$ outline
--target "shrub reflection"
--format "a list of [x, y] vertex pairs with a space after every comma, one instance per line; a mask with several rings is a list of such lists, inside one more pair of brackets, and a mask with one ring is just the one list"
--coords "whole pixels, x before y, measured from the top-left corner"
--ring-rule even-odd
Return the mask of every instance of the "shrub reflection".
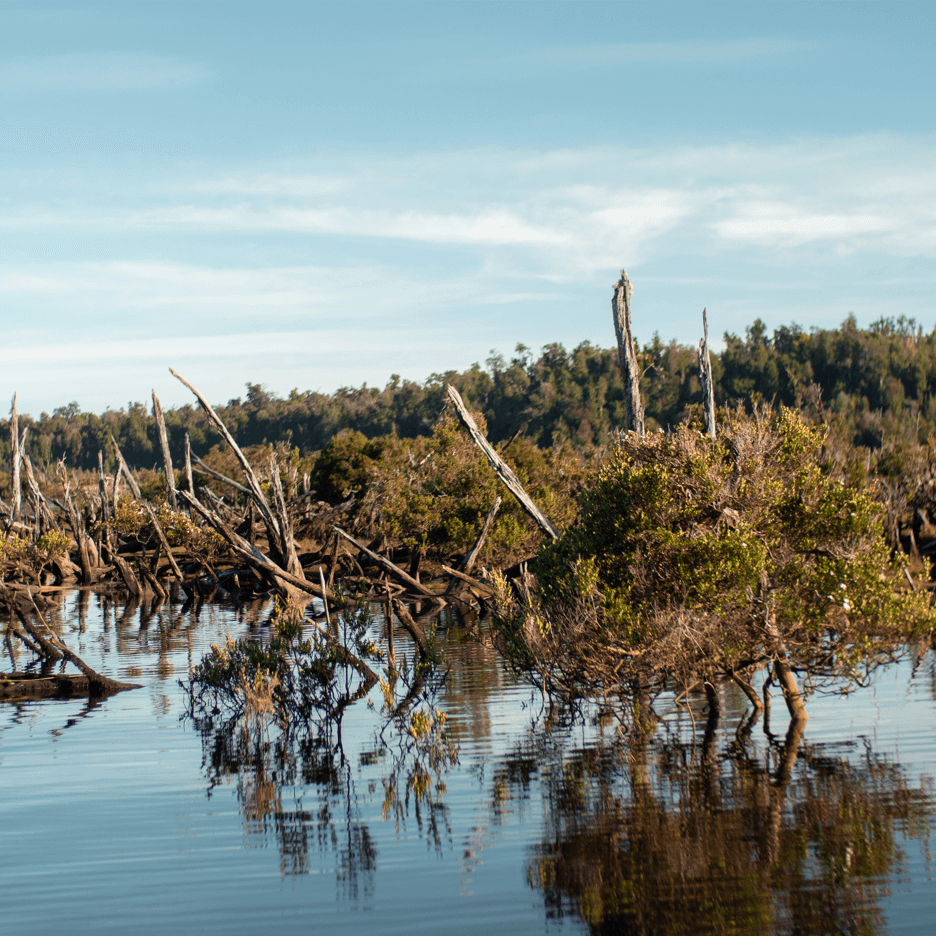
[[[901, 839], [917, 839], [927, 855], [933, 814], [932, 779], [913, 787], [900, 765], [875, 754], [868, 744], [860, 753], [853, 744], [827, 749], [802, 742], [803, 725], [792, 725], [786, 737], [758, 745], [743, 734], [721, 754], [709, 744], [699, 751], [680, 741], [606, 742], [571, 751], [544, 731], [532, 740], [546, 806], [545, 832], [528, 867], [529, 885], [542, 892], [549, 918], [578, 917], [595, 933], [667, 934], [834, 933], [877, 933], [885, 930], [879, 901], [888, 894], [886, 881], [904, 862]], [[494, 783], [494, 809], [528, 782], [531, 751], [527, 745], [503, 762]]]

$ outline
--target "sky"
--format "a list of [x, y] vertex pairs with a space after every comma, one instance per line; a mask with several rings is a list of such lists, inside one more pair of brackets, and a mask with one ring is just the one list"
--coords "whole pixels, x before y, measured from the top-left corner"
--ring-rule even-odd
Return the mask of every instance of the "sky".
[[0, 2], [0, 391], [34, 417], [73, 402], [94, 413], [159, 396], [165, 408], [194, 400], [168, 372], [171, 366], [218, 404], [244, 395], [247, 382], [277, 393], [383, 385], [395, 374], [417, 381], [526, 346], [536, 352], [546, 344], [613, 346], [612, 286], [624, 268], [632, 282], [635, 336], [696, 344], [706, 306], [713, 346], [754, 322], [832, 329], [852, 313], [863, 326], [883, 316], [911, 316], [930, 332], [936, 320], [936, 3], [466, 3]]

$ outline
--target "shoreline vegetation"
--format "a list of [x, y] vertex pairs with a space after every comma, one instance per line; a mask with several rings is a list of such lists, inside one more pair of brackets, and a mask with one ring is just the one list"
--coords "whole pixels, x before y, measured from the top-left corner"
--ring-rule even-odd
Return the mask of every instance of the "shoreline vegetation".
[[[536, 361], [522, 345], [510, 364], [496, 356], [462, 374], [435, 375], [422, 385], [393, 379], [387, 387], [277, 398], [250, 384], [247, 399], [216, 408], [174, 370], [198, 403], [164, 412], [154, 391], [151, 416], [141, 404], [95, 417], [72, 404], [38, 420], [18, 417], [16, 395], [1, 443], [0, 602], [8, 613], [4, 639], [15, 666], [14, 642], [31, 653], [31, 664], [2, 678], [0, 699], [66, 691], [54, 666], [65, 658], [83, 671], [67, 691], [95, 695], [132, 688], [89, 670], [44, 623], [42, 611], [64, 589], [81, 586], [152, 605], [180, 592], [194, 605], [224, 594], [237, 603], [276, 594], [269, 645], [256, 652], [241, 641], [213, 650], [189, 683], [193, 710], [227, 700], [230, 711], [268, 714], [284, 728], [316, 707], [338, 713], [379, 682], [394, 720], [417, 701], [436, 665], [432, 623], [446, 605], [490, 622], [484, 632], [512, 665], [551, 699], [567, 706], [584, 699], [614, 699], [639, 729], [660, 693], [704, 691], [717, 712], [719, 681], [735, 681], [760, 714], [776, 684], [794, 722], [805, 720], [804, 696], [818, 687], [858, 682], [912, 641], [933, 637], [930, 552], [936, 551], [936, 398], [936, 337], [906, 319], [882, 319], [864, 331], [849, 318], [837, 332], [781, 328], [770, 338], [760, 321], [710, 354], [705, 313], [699, 350], [654, 339], [643, 347], [632, 337], [630, 284], [623, 272], [612, 298], [617, 349], [547, 347]], [[371, 645], [362, 622], [365, 602], [383, 602], [389, 623], [384, 647]], [[409, 670], [395, 660], [393, 631], [407, 632], [417, 654]], [[331, 690], [339, 668], [359, 682], [340, 699]], [[444, 731], [430, 706], [424, 733]], [[761, 699], [750, 683], [760, 670], [766, 675]]]

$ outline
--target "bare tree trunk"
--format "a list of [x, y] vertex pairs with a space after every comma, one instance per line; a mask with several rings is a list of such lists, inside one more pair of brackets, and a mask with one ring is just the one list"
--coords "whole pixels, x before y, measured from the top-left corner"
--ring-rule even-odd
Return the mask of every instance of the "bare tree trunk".
[[698, 355], [700, 370], [700, 379], [703, 396], [707, 434], [714, 440], [716, 433], [713, 381], [709, 347], [706, 309], [703, 309], [704, 336], [700, 341]]
[[286, 570], [290, 573], [301, 578], [305, 577], [296, 551], [292, 527], [286, 506], [280, 475], [278, 463], [275, 454], [271, 454], [270, 460], [271, 486], [273, 490], [275, 508], [281, 534], [279, 549], [285, 563]]
[[17, 394], [14, 393], [11, 406], [11, 421], [10, 425], [12, 454], [11, 477], [12, 488], [11, 493], [12, 508], [11, 521], [19, 521], [22, 507], [22, 501], [20, 471], [20, 442], [18, 428]]
[[189, 435], [186, 431], [185, 438], [185, 473], [187, 489], [194, 497], [195, 492], [192, 472], [191, 451]]
[[110, 434], [120, 468], [129, 486], [134, 497], [139, 500], [142, 499], [141, 491], [130, 470], [117, 444], [113, 434]]
[[774, 674], [781, 687], [791, 720], [796, 721], [806, 721], [808, 717], [803, 700], [790, 664], [787, 649], [774, 620], [773, 611], [768, 614], [765, 630], [775, 640]]
[[486, 456], [492, 468], [530, 517], [553, 539], [558, 539], [558, 533], [549, 520], [545, 517], [525, 491], [511, 468], [503, 461], [480, 431], [457, 390], [449, 384], [447, 390], [448, 397], [453, 403], [462, 422], [468, 430], [472, 438]]
[[99, 489], [102, 505], [103, 519], [112, 518], [113, 514], [109, 500], [107, 489], [107, 479], [104, 471], [103, 460], [103, 453], [100, 449], [98, 454], [99, 474]]
[[156, 420], [164, 464], [168, 500], [173, 510], [178, 510], [174, 474], [168, 442], [167, 433], [163, 412], [158, 398], [153, 390], [152, 395], [154, 416]]
[[632, 287], [623, 269], [620, 280], [615, 286], [612, 304], [615, 329], [619, 353], [619, 359], [625, 386], [625, 430], [636, 432], [639, 437], [644, 437], [644, 409], [641, 399], [639, 386], [641, 374], [631, 327], [631, 310], [630, 306]]

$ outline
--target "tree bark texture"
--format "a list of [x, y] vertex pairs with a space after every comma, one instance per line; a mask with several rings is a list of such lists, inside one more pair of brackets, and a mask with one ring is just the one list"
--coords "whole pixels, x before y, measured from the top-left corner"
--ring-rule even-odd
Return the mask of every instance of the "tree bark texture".
[[623, 269], [620, 280], [615, 284], [612, 304], [614, 323], [625, 390], [625, 430], [636, 432], [640, 438], [644, 436], [644, 410], [640, 393], [640, 380], [641, 374], [631, 327], [631, 305], [632, 287]]
[[702, 390], [707, 434], [714, 440], [716, 433], [713, 381], [709, 346], [708, 345], [708, 331], [706, 310], [703, 308], [703, 316], [704, 336], [700, 341], [698, 355], [700, 370], [700, 379]]

